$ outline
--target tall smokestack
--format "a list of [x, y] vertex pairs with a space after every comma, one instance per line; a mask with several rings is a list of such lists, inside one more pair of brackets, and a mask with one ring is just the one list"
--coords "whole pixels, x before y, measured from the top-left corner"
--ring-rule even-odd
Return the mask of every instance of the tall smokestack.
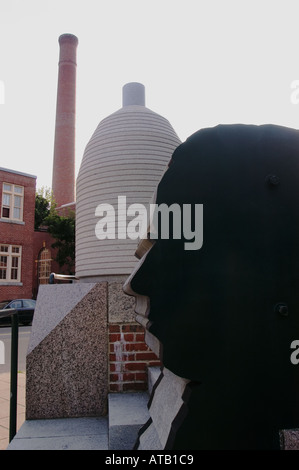
[[75, 121], [76, 99], [76, 55], [78, 42], [78, 38], [71, 34], [64, 34], [59, 37], [60, 52], [57, 95], [56, 118], [52, 185], [53, 194], [58, 208], [62, 205], [71, 203], [75, 201]]

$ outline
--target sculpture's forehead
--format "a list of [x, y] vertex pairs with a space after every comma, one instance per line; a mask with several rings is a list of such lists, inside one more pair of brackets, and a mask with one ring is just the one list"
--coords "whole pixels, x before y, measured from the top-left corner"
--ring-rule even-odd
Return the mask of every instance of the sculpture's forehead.
[[[242, 188], [246, 187], [251, 188], [253, 192], [259, 189], [258, 183], [263, 184], [269, 175], [275, 175], [279, 172], [278, 178], [284, 183], [298, 180], [299, 160], [299, 134], [297, 130], [271, 125], [260, 126], [238, 125], [227, 125], [199, 131], [192, 136], [184, 143], [178, 147], [174, 154], [170, 171], [166, 173], [159, 186], [158, 199], [167, 198], [166, 191], [176, 196], [178, 200], [184, 193], [191, 197], [201, 194], [202, 196], [212, 194], [215, 201], [219, 196], [216, 189], [227, 189], [221, 197], [239, 191], [242, 195]], [[193, 190], [197, 189], [197, 193]]]
[[194, 204], [204, 204], [204, 224], [207, 230], [207, 222], [213, 224], [226, 223], [242, 228], [240, 224], [251, 224], [255, 221], [262, 223], [288, 216], [289, 223], [296, 223], [299, 212], [297, 202], [299, 195], [299, 131], [272, 125], [263, 126], [229, 125], [200, 131], [192, 136], [174, 152], [172, 163], [159, 184], [157, 195], [157, 204], [167, 203]]
[[[298, 208], [299, 192], [299, 131], [292, 129], [271, 125], [260, 126], [242, 125], [223, 125], [199, 131], [192, 136], [174, 152], [172, 163], [158, 186], [156, 204], [203, 204], [203, 249], [188, 255], [189, 260], [192, 265], [199, 262], [202, 268], [204, 263], [220, 262], [219, 256], [228, 257], [238, 265], [246, 256], [249, 260], [253, 254], [261, 259], [273, 256], [273, 261], [289, 256], [297, 257], [299, 247], [299, 212]], [[159, 248], [155, 247], [153, 253], [143, 267], [144, 272], [150, 271], [152, 262], [164, 269], [163, 262], [171, 257], [169, 253], [177, 254], [177, 245], [172, 247], [170, 242], [163, 244], [163, 250], [159, 250], [159, 256], [153, 256]]]

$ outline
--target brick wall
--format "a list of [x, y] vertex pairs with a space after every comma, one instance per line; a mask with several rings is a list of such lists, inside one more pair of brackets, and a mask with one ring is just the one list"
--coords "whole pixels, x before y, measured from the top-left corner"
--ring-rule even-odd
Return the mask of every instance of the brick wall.
[[147, 370], [149, 366], [157, 366], [162, 365], [157, 357], [149, 348], [146, 344], [144, 338], [144, 330], [142, 326], [136, 323], [123, 323], [121, 324], [109, 324], [109, 392], [119, 392], [142, 391], [147, 389]]
[[22, 246], [21, 269], [21, 276], [20, 283], [8, 282], [0, 282], [0, 301], [8, 300], [16, 298], [32, 298], [32, 269], [33, 247], [34, 220], [35, 214], [35, 205], [36, 177], [13, 171], [12, 170], [0, 169], [0, 211], [2, 206], [2, 199], [3, 183], [18, 185], [24, 187], [23, 220], [19, 223], [6, 219], [1, 218], [0, 213], [0, 244]]

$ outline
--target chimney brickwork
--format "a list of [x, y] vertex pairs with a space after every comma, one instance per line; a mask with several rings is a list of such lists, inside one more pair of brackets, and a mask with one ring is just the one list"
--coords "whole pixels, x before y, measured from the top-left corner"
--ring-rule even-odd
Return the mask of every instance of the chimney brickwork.
[[57, 96], [56, 119], [55, 135], [53, 169], [52, 186], [53, 195], [58, 207], [75, 202], [75, 124], [76, 102], [76, 56], [78, 41], [77, 37], [71, 34], [64, 34], [59, 37], [60, 52]]

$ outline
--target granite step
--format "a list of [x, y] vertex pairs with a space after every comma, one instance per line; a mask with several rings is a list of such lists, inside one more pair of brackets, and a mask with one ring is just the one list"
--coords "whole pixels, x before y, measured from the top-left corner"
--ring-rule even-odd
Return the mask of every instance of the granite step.
[[7, 450], [108, 450], [108, 421], [107, 417], [101, 417], [91, 418], [87, 417], [85, 418], [47, 419], [25, 421], [16, 435], [7, 448]]
[[108, 396], [109, 418], [108, 424], [109, 430], [109, 450], [132, 450], [136, 442], [139, 430], [149, 419], [149, 415], [147, 406], [149, 399], [149, 394], [146, 392], [136, 392], [132, 393], [113, 393]]
[[108, 395], [108, 416], [100, 417], [67, 418], [63, 419], [49, 419], [29, 420], [25, 421], [16, 435], [8, 446], [6, 450], [132, 450], [135, 444], [139, 430], [149, 420], [148, 404], [152, 388], [160, 373], [160, 367], [151, 367], [148, 371], [149, 392], [120, 393]]
[[140, 429], [146, 424], [150, 417], [148, 409], [148, 405], [153, 388], [154, 385], [160, 375], [160, 367], [150, 367], [148, 370], [148, 392], [118, 393], [109, 394], [108, 399], [108, 407], [109, 417], [108, 421], [109, 431], [109, 450], [132, 450], [136, 442]]

